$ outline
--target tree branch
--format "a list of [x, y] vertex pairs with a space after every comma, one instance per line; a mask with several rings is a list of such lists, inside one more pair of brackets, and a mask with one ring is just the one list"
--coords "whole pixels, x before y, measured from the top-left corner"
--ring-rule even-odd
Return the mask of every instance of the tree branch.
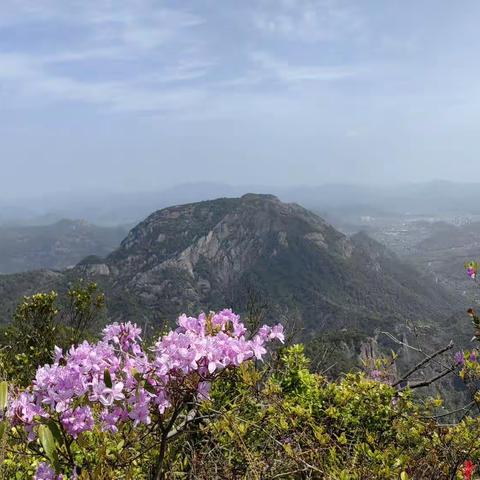
[[451, 341], [447, 346], [440, 349], [428, 356], [413, 367], [410, 370], [394, 383], [391, 385], [394, 387], [398, 385], [404, 381], [414, 373], [432, 360], [436, 357], [453, 348], [453, 341]]
[[413, 389], [428, 386], [442, 378], [448, 374], [454, 371], [454, 370], [455, 369], [451, 368], [446, 370], [445, 370], [436, 376], [428, 380], [411, 383], [406, 383], [408, 384], [401, 388], [400, 387], [399, 391], [403, 391], [407, 388]]

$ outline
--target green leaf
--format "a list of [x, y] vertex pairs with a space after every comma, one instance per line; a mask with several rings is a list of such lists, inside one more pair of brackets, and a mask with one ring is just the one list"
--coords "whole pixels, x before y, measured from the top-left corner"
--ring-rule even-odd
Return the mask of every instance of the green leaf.
[[0, 383], [0, 410], [5, 410], [7, 405], [8, 397], [8, 384], [5, 380]]
[[56, 463], [56, 447], [54, 437], [52, 431], [48, 425], [40, 425], [38, 430], [38, 434], [40, 442], [44, 450], [46, 455], [52, 463]]
[[408, 476], [406, 472], [404, 471], [402, 471], [400, 475], [400, 479], [403, 480], [408, 480]]
[[90, 442], [89, 438], [86, 437], [85, 434], [81, 434], [77, 439], [77, 442], [80, 447], [85, 448], [91, 446], [91, 442]]
[[131, 372], [133, 377], [134, 377], [137, 382], [141, 382], [143, 379], [143, 377], [141, 373], [137, 371], [134, 367]]
[[108, 369], [106, 369], [104, 373], [104, 382], [107, 388], [112, 388], [112, 386], [113, 386], [111, 377], [110, 373]]
[[147, 382], [145, 382], [144, 387], [144, 389], [148, 392], [152, 394], [155, 394], [156, 392], [156, 390], [154, 386], [153, 386]]
[[53, 420], [50, 420], [47, 424], [47, 425], [51, 432], [56, 442], [59, 446], [63, 445], [64, 441], [64, 438], [57, 423]]

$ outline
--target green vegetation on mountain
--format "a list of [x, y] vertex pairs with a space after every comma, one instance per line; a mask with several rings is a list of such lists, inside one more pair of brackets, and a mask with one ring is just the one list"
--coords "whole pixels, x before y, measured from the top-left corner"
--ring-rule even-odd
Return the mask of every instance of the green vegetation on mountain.
[[0, 273], [13, 273], [39, 269], [61, 270], [73, 266], [83, 258], [90, 254], [105, 256], [118, 246], [126, 233], [126, 229], [122, 227], [102, 227], [90, 224], [84, 221], [62, 220], [51, 225], [31, 226], [0, 226]]

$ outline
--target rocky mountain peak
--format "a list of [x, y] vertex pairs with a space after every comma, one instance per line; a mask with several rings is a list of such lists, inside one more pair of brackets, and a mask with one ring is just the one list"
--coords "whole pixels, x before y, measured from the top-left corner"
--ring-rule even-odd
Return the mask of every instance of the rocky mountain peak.
[[153, 213], [129, 232], [119, 248], [105, 258], [90, 257], [63, 275], [66, 283], [81, 277], [97, 281], [108, 294], [110, 313], [114, 319], [148, 320], [155, 323], [174, 319], [179, 313], [230, 307], [241, 311], [245, 307], [247, 291], [258, 291], [269, 305], [269, 314], [274, 318], [293, 311], [307, 332], [352, 328], [371, 333], [380, 328], [393, 330], [407, 320], [439, 318], [450, 310], [451, 299], [444, 291], [413, 268], [404, 264], [384, 247], [362, 234], [349, 238], [339, 232], [318, 216], [296, 204], [284, 203], [274, 196], [249, 193], [239, 198], [224, 198], [170, 207]]

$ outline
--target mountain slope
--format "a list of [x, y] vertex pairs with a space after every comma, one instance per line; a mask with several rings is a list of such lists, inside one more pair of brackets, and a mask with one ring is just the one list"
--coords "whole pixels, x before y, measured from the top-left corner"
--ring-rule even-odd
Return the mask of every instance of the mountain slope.
[[[106, 291], [111, 315], [114, 319], [131, 319], [156, 323], [172, 319], [183, 311], [194, 312], [228, 306], [243, 310], [250, 291], [257, 291], [270, 307], [269, 312], [272, 318], [297, 318], [304, 329], [304, 333], [351, 328], [370, 334], [377, 330], [404, 331], [406, 323], [411, 322], [432, 329], [457, 307], [456, 299], [413, 268], [404, 264], [384, 247], [362, 234], [348, 238], [311, 212], [295, 204], [286, 204], [269, 195], [248, 194], [240, 198], [220, 199], [167, 208], [154, 213], [130, 231], [119, 248], [105, 258], [89, 257], [54, 281], [60, 288], [75, 279], [86, 278], [97, 281]], [[12, 284], [21, 283], [18, 276], [0, 277], [0, 299], [9, 289], [11, 302]], [[32, 277], [32, 284], [40, 280]], [[43, 289], [41, 280], [37, 289]], [[19, 287], [16, 294], [24, 293]]]
[[126, 231], [123, 227], [101, 227], [79, 220], [62, 220], [51, 225], [33, 226], [0, 226], [0, 273], [13, 273], [45, 268], [54, 269], [62, 269], [73, 266], [86, 256], [92, 254], [103, 256], [118, 246], [125, 235]]

